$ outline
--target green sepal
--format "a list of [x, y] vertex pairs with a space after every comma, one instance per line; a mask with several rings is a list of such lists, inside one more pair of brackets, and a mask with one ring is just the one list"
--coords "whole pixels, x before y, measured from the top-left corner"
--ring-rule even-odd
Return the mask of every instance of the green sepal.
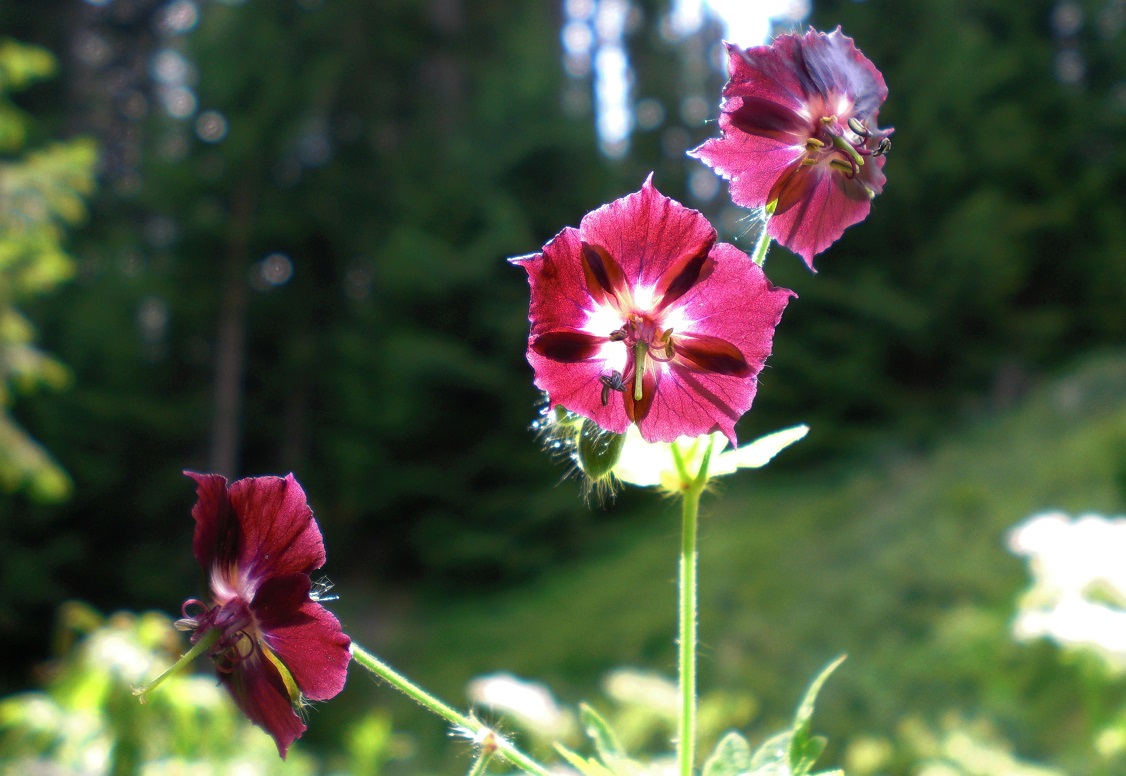
[[738, 776], [746, 773], [750, 770], [751, 754], [750, 745], [742, 735], [736, 732], [730, 732], [721, 739], [713, 752], [706, 761], [703, 769], [702, 776]]
[[589, 419], [584, 419], [578, 435], [577, 450], [579, 463], [586, 475], [596, 482], [608, 476], [619, 461], [625, 439], [625, 435], [606, 431]]

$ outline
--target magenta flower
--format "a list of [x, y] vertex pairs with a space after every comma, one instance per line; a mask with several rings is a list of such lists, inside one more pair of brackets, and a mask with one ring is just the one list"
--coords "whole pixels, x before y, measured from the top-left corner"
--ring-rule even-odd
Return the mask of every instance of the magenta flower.
[[306, 728], [300, 713], [307, 701], [328, 700], [343, 689], [350, 655], [350, 640], [335, 617], [311, 596], [311, 572], [325, 564], [322, 537], [302, 489], [293, 476], [246, 478], [230, 484], [221, 475], [186, 472], [197, 484], [198, 501], [191, 512], [195, 520], [194, 553], [209, 582], [210, 601], [187, 600], [178, 628], [192, 631], [192, 644], [206, 638], [214, 641], [210, 651], [221, 680], [245, 715], [274, 738], [281, 757]]
[[778, 36], [771, 45], [746, 49], [728, 44], [730, 79], [724, 88], [719, 123], [722, 134], [690, 152], [729, 181], [733, 202], [749, 208], [765, 208], [768, 235], [801, 256], [812, 270], [814, 255], [824, 250], [842, 235], [844, 229], [868, 216], [871, 198], [882, 191], [885, 179], [883, 167], [892, 129], [876, 129], [878, 110], [888, 93], [883, 76], [839, 28], [831, 33], [809, 32]]
[[773, 287], [759, 267], [733, 245], [716, 243], [716, 232], [700, 213], [658, 193], [649, 177], [639, 192], [623, 197], [583, 217], [579, 229], [565, 228], [537, 254], [511, 259], [527, 269], [531, 289], [529, 359], [535, 373], [535, 384], [548, 394], [550, 403], [588, 418], [607, 430], [623, 434], [632, 421], [647, 441], [669, 442], [683, 435], [695, 436], [719, 430], [735, 443], [734, 424], [751, 404], [756, 391], [757, 376], [771, 350], [773, 332], [793, 291]]

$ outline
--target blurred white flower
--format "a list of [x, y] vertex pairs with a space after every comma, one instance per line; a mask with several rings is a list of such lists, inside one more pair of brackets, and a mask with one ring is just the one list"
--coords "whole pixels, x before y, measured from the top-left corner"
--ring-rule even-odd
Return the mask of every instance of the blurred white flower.
[[540, 683], [523, 680], [506, 671], [471, 679], [466, 692], [474, 705], [485, 706], [505, 714], [530, 733], [549, 739], [562, 738], [573, 728], [574, 721], [571, 715], [558, 704], [548, 688]]
[[1072, 520], [1062, 513], [1046, 513], [1030, 517], [1011, 531], [1008, 538], [1009, 549], [1015, 554], [1027, 558], [1033, 585], [1022, 595], [1013, 627], [1015, 636], [1023, 641], [1046, 636], [1065, 647], [1089, 649], [1102, 657], [1113, 670], [1126, 670], [1126, 517], [1109, 518], [1091, 514]]
[[676, 682], [658, 674], [627, 667], [616, 669], [607, 674], [603, 681], [603, 689], [607, 696], [620, 704], [641, 706], [654, 713], [672, 720], [676, 720], [680, 706], [680, 696]]

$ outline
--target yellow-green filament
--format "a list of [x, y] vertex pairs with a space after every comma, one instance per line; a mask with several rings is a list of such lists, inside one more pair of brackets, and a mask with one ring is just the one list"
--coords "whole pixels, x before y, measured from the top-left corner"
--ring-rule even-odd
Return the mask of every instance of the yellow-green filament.
[[261, 648], [264, 655], [277, 670], [290, 698], [291, 706], [295, 709], [301, 709], [305, 704], [305, 700], [291, 673], [277, 655], [266, 645], [262, 644]]

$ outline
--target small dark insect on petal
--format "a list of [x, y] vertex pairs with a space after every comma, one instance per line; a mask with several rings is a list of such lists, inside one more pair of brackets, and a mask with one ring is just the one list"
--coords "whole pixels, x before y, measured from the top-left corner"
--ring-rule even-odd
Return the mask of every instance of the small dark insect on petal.
[[624, 392], [625, 386], [622, 375], [619, 371], [613, 370], [610, 375], [601, 375], [599, 379], [602, 385], [601, 396], [601, 402], [603, 406], [609, 405], [610, 391]]

